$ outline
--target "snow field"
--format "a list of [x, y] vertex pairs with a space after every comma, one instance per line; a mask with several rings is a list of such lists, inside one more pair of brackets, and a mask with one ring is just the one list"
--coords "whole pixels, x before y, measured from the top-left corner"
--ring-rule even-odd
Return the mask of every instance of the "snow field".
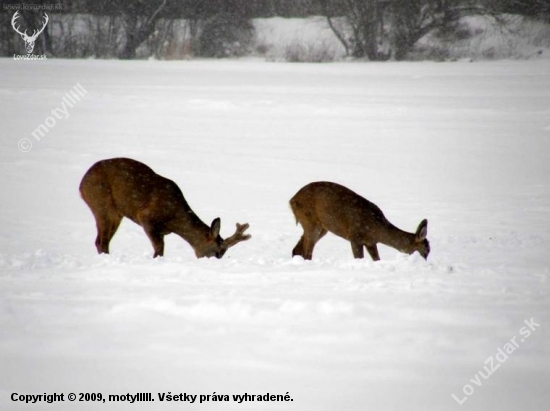
[[[1, 144], [0, 157], [0, 226], [0, 408], [10, 411], [32, 407], [9, 400], [11, 393], [77, 392], [126, 393], [289, 394], [294, 401], [279, 403], [223, 403], [184, 404], [195, 409], [365, 410], [542, 409], [547, 402], [549, 305], [548, 290], [549, 191], [550, 67], [548, 62], [356, 64], [300, 65], [246, 61], [145, 62], [79, 61], [16, 62], [0, 59]], [[232, 234], [236, 222], [249, 222], [252, 239], [233, 247], [222, 260], [196, 260], [189, 245], [173, 235], [166, 238], [165, 258], [153, 260], [151, 246], [141, 228], [126, 219], [111, 242], [111, 256], [95, 255], [93, 217], [77, 194], [81, 176], [96, 160], [124, 155], [142, 161], [180, 186], [193, 210], [207, 223], [221, 216], [223, 237]], [[328, 234], [317, 246], [311, 263], [289, 257], [300, 235], [287, 202], [301, 186], [316, 180], [332, 180], [345, 185], [379, 205], [393, 224], [411, 232], [426, 217], [432, 251], [427, 262], [417, 255], [406, 256], [380, 246], [381, 262], [353, 260], [349, 243]], [[491, 357], [532, 318], [541, 325], [481, 387], [469, 382]], [[64, 95], [79, 82], [89, 92], [39, 142], [30, 134], [60, 106]], [[152, 409], [146, 403], [78, 403], [78, 409]], [[475, 389], [461, 407], [450, 396], [463, 397], [466, 383]], [[21, 138], [29, 138], [33, 148], [24, 154], [17, 147]], [[154, 409], [177, 408], [182, 404], [154, 402]], [[75, 403], [58, 403], [54, 409], [74, 409]], [[32, 410], [51, 409], [48, 404], [36, 403]]]

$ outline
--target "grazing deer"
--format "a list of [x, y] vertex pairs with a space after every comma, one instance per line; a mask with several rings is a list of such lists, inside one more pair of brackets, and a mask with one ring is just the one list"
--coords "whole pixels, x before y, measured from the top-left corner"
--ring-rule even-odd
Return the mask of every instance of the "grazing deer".
[[229, 248], [242, 241], [248, 240], [251, 236], [243, 233], [250, 225], [237, 223], [236, 233], [224, 240], [220, 236], [220, 218], [215, 218], [209, 227], [191, 209], [178, 186], [172, 181], [157, 174], [143, 163], [127, 158], [114, 158], [96, 162], [84, 175], [79, 188], [81, 196], [91, 210], [96, 220], [97, 236], [95, 243], [98, 253], [109, 253], [109, 244], [123, 217], [127, 217], [142, 227], [153, 245], [155, 257], [164, 255], [164, 236], [171, 233], [177, 234], [190, 244], [198, 258], [215, 256], [220, 259]]
[[374, 261], [380, 260], [377, 248], [377, 243], [381, 243], [394, 248], [404, 253], [411, 254], [418, 251], [425, 260], [431, 250], [427, 238], [427, 220], [422, 221], [414, 234], [403, 231], [393, 225], [388, 221], [379, 207], [345, 187], [335, 183], [327, 182], [313, 182], [300, 189], [289, 202], [297, 223], [301, 223], [304, 233], [293, 250], [292, 255], [299, 255], [310, 261], [316, 243], [329, 231], [338, 236], [350, 241], [354, 258], [364, 258], [364, 246]]

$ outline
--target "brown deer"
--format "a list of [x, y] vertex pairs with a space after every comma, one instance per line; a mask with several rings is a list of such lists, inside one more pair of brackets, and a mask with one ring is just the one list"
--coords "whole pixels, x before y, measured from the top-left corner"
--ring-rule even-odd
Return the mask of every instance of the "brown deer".
[[328, 231], [351, 242], [354, 258], [364, 258], [364, 246], [374, 261], [380, 260], [376, 244], [381, 243], [408, 254], [418, 251], [425, 260], [431, 249], [427, 238], [427, 219], [422, 221], [414, 234], [403, 231], [393, 225], [388, 221], [379, 207], [344, 186], [329, 182], [314, 182], [303, 187], [289, 201], [297, 223], [301, 223], [304, 233], [293, 250], [292, 255], [301, 255], [305, 260], [310, 260], [316, 244]]
[[115, 158], [98, 161], [83, 176], [79, 189], [81, 196], [91, 210], [96, 220], [97, 236], [95, 243], [98, 253], [109, 253], [109, 244], [124, 216], [143, 227], [154, 248], [154, 257], [163, 256], [164, 246], [163, 236], [172, 233], [177, 234], [190, 244], [198, 258], [215, 256], [220, 259], [229, 248], [242, 241], [248, 240], [251, 236], [243, 233], [250, 225], [237, 223], [236, 233], [224, 240], [220, 235], [220, 218], [215, 218], [209, 227], [191, 209], [178, 186], [172, 181], [157, 174], [145, 164], [128, 158]]

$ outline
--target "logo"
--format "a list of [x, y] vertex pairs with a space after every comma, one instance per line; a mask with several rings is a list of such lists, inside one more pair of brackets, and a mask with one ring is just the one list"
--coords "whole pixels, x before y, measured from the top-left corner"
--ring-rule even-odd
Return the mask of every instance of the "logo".
[[11, 23], [13, 28], [21, 37], [25, 42], [26, 53], [30, 55], [33, 51], [35, 44], [35, 42], [38, 37], [44, 30], [49, 20], [47, 13], [44, 13], [44, 20], [42, 28], [39, 30], [34, 30], [31, 36], [27, 35], [27, 29], [23, 32], [19, 31], [20, 26], [18, 25], [16, 28], [16, 21], [19, 16], [20, 18], [19, 11], [16, 11], [13, 16]]

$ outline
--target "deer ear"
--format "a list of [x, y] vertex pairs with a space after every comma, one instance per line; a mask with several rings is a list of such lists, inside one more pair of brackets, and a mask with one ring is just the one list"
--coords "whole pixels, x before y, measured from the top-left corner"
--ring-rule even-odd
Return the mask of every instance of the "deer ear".
[[420, 242], [427, 238], [427, 233], [428, 223], [427, 219], [423, 219], [419, 225], [415, 234], [415, 240], [416, 242]]
[[219, 234], [221, 225], [221, 221], [220, 218], [215, 218], [212, 223], [210, 229], [210, 236], [213, 238], [217, 238], [217, 237]]

